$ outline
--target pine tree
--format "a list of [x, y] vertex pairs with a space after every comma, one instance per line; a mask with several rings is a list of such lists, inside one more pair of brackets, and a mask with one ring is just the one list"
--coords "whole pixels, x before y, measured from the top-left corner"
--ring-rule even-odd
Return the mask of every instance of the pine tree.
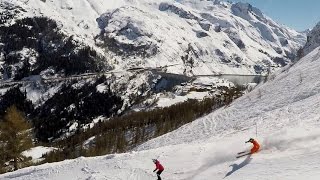
[[14, 170], [18, 169], [20, 164], [24, 162], [23, 161], [24, 157], [20, 154], [24, 151], [32, 147], [33, 143], [32, 142], [31, 132], [30, 131], [31, 127], [22, 113], [14, 106], [10, 106], [7, 110], [5, 115], [3, 121], [0, 122], [0, 145], [5, 151], [1, 153], [4, 158], [5, 156], [7, 161], [13, 161]]

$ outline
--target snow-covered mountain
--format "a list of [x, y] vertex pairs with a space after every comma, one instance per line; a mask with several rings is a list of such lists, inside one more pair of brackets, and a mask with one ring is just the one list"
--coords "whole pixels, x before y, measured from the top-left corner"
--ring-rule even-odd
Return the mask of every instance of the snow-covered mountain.
[[[97, 120], [101, 116], [105, 119], [120, 114], [153, 95], [157, 99], [157, 90], [169, 84], [164, 72], [188, 76], [184, 81], [190, 80], [192, 75], [233, 74], [264, 74], [277, 69], [287, 64], [294, 58], [296, 50], [305, 44], [305, 35], [278, 24], [265, 15], [260, 10], [245, 3], [230, 3], [221, 1], [175, 0], [73, 0], [56, 1], [52, 0], [5, 0], [0, 2], [0, 64], [1, 86], [0, 115], [10, 104], [15, 104], [33, 118], [42, 119], [36, 123], [44, 140], [55, 138], [67, 132], [72, 127], [78, 127]], [[218, 79], [209, 86], [220, 83]], [[186, 96], [180, 99], [186, 99], [190, 96]], [[175, 81], [180, 84], [181, 80]]]
[[[319, 179], [320, 175], [319, 157], [320, 153], [319, 129], [320, 123], [319, 115], [320, 105], [320, 52], [318, 47], [292, 66], [284, 69], [273, 79], [260, 86], [250, 93], [238, 99], [228, 107], [220, 109], [180, 128], [177, 130], [145, 143], [132, 152], [128, 153], [89, 158], [80, 158], [52, 164], [47, 164], [36, 167], [30, 167], [6, 174], [0, 175], [0, 179], [30, 179], [34, 180], [41, 179], [105, 179], [114, 180], [119, 179], [148, 180], [156, 177], [152, 172], [154, 165], [150, 159], [158, 158], [166, 168], [162, 175], [163, 179], [180, 180], [235, 179], [307, 179], [314, 180]], [[244, 142], [251, 137], [257, 138], [261, 145], [261, 150], [256, 154], [245, 158], [235, 159], [236, 153], [251, 148]]]
[[304, 35], [277, 23], [265, 15], [258, 9], [246, 3], [239, 3], [233, 4], [217, 1], [207, 1], [185, 0], [180, 1], [170, 0], [161, 1], [133, 0], [112, 0], [108, 1], [98, 0], [59, 1], [20, 0], [12, 2], [28, 11], [21, 16], [47, 16], [57, 21], [62, 31], [91, 46], [98, 46], [101, 52], [111, 60], [110, 64], [121, 69], [132, 67], [156, 67], [177, 64], [177, 66], [168, 68], [168, 72], [179, 73], [190, 75], [224, 73], [254, 74], [266, 72], [269, 64], [273, 67], [283, 66], [293, 59], [298, 48], [304, 45], [306, 39]]

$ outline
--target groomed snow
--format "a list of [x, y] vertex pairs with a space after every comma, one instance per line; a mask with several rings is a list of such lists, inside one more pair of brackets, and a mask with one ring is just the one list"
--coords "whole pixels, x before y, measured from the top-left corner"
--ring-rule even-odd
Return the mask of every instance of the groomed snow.
[[[176, 130], [146, 143], [137, 148], [133, 153], [116, 154], [98, 157], [82, 158], [22, 169], [15, 172], [0, 175], [0, 179], [22, 179], [26, 180], [55, 179], [92, 179], [125, 180], [144, 180], [157, 179], [152, 171], [154, 167], [151, 158], [158, 158], [166, 168], [162, 175], [164, 180], [197, 180], [220, 179], [243, 179], [248, 180], [265, 179], [316, 180], [320, 178], [320, 110], [320, 48], [317, 48], [286, 71], [280, 73], [277, 77], [237, 100], [228, 107], [222, 108]], [[249, 149], [251, 145], [243, 143], [251, 137], [256, 138], [261, 144], [261, 151], [251, 157], [236, 159], [235, 156], [237, 152]]]

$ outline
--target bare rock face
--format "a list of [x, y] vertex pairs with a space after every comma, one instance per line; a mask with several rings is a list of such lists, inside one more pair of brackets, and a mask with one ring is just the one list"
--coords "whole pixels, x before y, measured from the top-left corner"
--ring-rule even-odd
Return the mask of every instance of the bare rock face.
[[307, 40], [306, 44], [303, 49], [303, 54], [305, 55], [307, 54], [316, 48], [320, 46], [320, 22], [308, 33], [307, 38]]

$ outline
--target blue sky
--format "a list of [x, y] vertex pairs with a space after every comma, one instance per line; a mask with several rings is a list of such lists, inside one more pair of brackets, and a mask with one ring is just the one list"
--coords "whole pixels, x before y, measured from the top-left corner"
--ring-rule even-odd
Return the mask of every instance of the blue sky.
[[254, 6], [258, 8], [268, 16], [277, 22], [283, 24], [296, 30], [301, 31], [305, 30], [309, 28], [313, 28], [320, 20], [320, 0], [230, 0], [233, 2], [247, 2]]

